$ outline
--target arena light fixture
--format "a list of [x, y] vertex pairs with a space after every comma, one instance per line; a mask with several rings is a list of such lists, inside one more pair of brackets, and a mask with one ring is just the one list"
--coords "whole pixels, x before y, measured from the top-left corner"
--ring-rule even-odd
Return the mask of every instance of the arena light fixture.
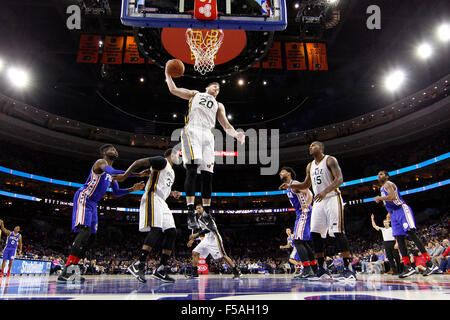
[[405, 76], [404, 72], [400, 70], [396, 70], [387, 75], [385, 79], [385, 87], [387, 90], [392, 92], [398, 90], [401, 86], [405, 80]]
[[437, 30], [437, 34], [439, 39], [444, 42], [445, 42], [449, 41], [450, 37], [450, 28], [449, 24], [445, 24], [447, 23], [440, 25]]
[[238, 81], [238, 85], [243, 86], [245, 82], [243, 79], [239, 79]]
[[7, 72], [8, 77], [12, 84], [17, 87], [19, 88], [23, 88], [27, 86], [29, 82], [29, 76], [27, 72], [20, 68], [16, 67], [10, 67]]
[[422, 43], [417, 47], [417, 51], [416, 52], [419, 57], [423, 59], [427, 59], [432, 55], [433, 51], [433, 50], [432, 46], [428, 43]]
[[227, 117], [229, 120], [233, 120], [231, 119], [233, 118], [231, 114], [228, 114]]
[[295, 9], [297, 9], [301, 6], [300, 5], [299, 3], [295, 3], [294, 6]]

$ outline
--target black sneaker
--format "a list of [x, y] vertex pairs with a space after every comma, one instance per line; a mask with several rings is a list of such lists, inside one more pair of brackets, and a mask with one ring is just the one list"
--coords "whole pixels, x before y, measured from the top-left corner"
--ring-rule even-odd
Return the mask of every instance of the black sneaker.
[[294, 278], [295, 279], [303, 280], [307, 280], [308, 278], [312, 278], [316, 275], [315, 274], [311, 268], [309, 268], [305, 267], [301, 273], [299, 275], [295, 275]]
[[136, 261], [136, 262], [129, 266], [127, 269], [130, 273], [132, 275], [139, 281], [143, 283], [146, 283], [145, 274], [145, 265], [139, 261]]
[[185, 273], [184, 273], [186, 278], [191, 279], [198, 279], [199, 275], [198, 274], [198, 269], [196, 267], [192, 266], [185, 269]]
[[332, 277], [328, 271], [320, 267], [313, 277], [308, 278], [308, 280], [313, 281], [329, 280], [333, 280], [333, 278]]
[[155, 270], [155, 271], [152, 275], [153, 278], [160, 280], [164, 282], [170, 283], [174, 283], [175, 281], [175, 279], [169, 276], [165, 270], [160, 270], [162, 271]]
[[427, 267], [423, 274], [423, 276], [428, 276], [432, 274], [437, 273], [437, 271], [440, 269], [436, 266], [434, 265], [430, 268], [431, 267]]
[[334, 278], [335, 280], [342, 281], [356, 281], [357, 279], [355, 272], [351, 271], [350, 269], [346, 269], [338, 276]]
[[64, 266], [62, 272], [59, 276], [56, 281], [58, 283], [83, 283], [85, 282], [85, 278], [81, 276], [81, 272], [80, 268], [78, 264], [71, 264], [68, 266]]
[[237, 279], [236, 280], [240, 279], [241, 274], [242, 275], [240, 270], [236, 270], [234, 271], [233, 272], [233, 279]]
[[209, 230], [213, 232], [217, 232], [217, 228], [216, 225], [213, 220], [211, 215], [207, 213], [203, 213], [200, 217], [199, 219], [206, 225]]
[[195, 230], [199, 228], [199, 226], [197, 220], [196, 220], [194, 211], [190, 210], [188, 210], [187, 217], [187, 221], [188, 229]]
[[410, 266], [409, 267], [408, 269], [405, 265], [404, 270], [399, 276], [399, 278], [405, 278], [410, 276], [416, 273], [416, 270]]

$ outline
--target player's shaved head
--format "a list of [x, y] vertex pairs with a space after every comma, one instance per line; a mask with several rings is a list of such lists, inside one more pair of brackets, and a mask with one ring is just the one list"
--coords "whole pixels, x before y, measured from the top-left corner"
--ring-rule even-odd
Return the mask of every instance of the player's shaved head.
[[316, 144], [320, 147], [322, 152], [324, 151], [324, 144], [322, 142], [318, 141], [314, 141], [310, 144], [313, 145], [311, 144]]
[[217, 82], [213, 82], [209, 83], [206, 87], [207, 88], [213, 85], [218, 85], [216, 86], [220, 87], [220, 84]]

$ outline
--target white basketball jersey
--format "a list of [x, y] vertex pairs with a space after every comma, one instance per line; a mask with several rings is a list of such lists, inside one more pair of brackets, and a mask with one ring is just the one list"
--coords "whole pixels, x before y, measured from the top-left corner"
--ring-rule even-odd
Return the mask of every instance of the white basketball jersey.
[[[326, 163], [328, 156], [326, 154], [322, 160], [317, 165], [314, 159], [311, 163], [310, 170], [310, 174], [314, 195], [316, 195], [331, 185], [333, 179], [331, 171], [327, 167]], [[333, 191], [327, 194], [326, 197], [334, 196], [339, 195]], [[339, 192], [339, 188], [335, 189]]]
[[146, 185], [145, 190], [145, 194], [149, 194], [149, 192], [153, 192], [164, 200], [165, 200], [169, 197], [171, 190], [173, 184], [175, 179], [175, 174], [173, 169], [169, 162], [167, 161], [165, 168], [161, 170], [152, 170]]
[[203, 93], [198, 93], [190, 100], [188, 113], [185, 119], [186, 125], [193, 126], [197, 126], [208, 129], [211, 129], [215, 127], [216, 119], [216, 115], [218, 108], [218, 103], [215, 98], [215, 97], [205, 92]]

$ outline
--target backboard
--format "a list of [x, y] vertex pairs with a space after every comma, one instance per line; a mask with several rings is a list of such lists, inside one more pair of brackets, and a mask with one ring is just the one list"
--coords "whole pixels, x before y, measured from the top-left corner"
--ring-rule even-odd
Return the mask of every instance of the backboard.
[[[217, 0], [217, 8], [218, 14], [217, 19], [209, 20], [199, 20], [194, 17], [194, 0], [122, 0], [121, 16], [121, 20], [124, 25], [136, 27], [157, 28], [184, 28], [207, 29], [227, 29], [242, 30], [265, 31], [277, 31], [284, 30], [287, 24], [286, 0]], [[210, 0], [204, 0], [200, 2], [207, 2]]]

